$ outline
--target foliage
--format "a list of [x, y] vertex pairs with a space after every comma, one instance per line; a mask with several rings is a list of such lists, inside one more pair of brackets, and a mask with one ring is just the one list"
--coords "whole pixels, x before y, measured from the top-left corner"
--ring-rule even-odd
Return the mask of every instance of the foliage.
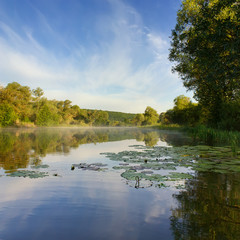
[[143, 125], [151, 125], [156, 124], [159, 118], [159, 116], [156, 110], [152, 108], [149, 105], [145, 110], [144, 114], [144, 118]]
[[57, 114], [50, 110], [52, 109], [47, 105], [43, 105], [40, 110], [38, 114], [37, 115], [36, 121], [37, 125], [42, 126], [48, 126], [53, 125], [58, 123], [59, 118]]
[[139, 126], [141, 126], [144, 121], [144, 115], [142, 114], [137, 114], [133, 119], [132, 121], [134, 125]]
[[39, 126], [49, 126], [62, 124], [63, 125], [97, 126], [103, 126], [116, 125], [120, 126], [133, 125], [132, 119], [134, 118], [136, 114], [106, 111], [81, 109], [78, 105], [73, 105], [69, 99], [61, 101], [55, 100], [48, 100], [47, 98], [43, 97], [44, 93], [42, 89], [38, 87], [32, 90], [26, 86], [21, 86], [17, 81], [9, 84], [5, 87], [0, 87], [0, 126], [10, 126], [15, 125], [20, 127], [23, 126], [30, 127], [35, 124]]
[[0, 126], [9, 126], [14, 125], [20, 127], [31, 127], [35, 125], [40, 126], [67, 125], [90, 126], [132, 126], [151, 125], [156, 124], [159, 118], [157, 111], [150, 107], [147, 107], [144, 114], [136, 114], [108, 111], [96, 110], [82, 109], [77, 105], [72, 105], [71, 100], [48, 100], [47, 98], [43, 97], [44, 93], [42, 89], [38, 87], [32, 90], [26, 86], [21, 86], [17, 81], [9, 84], [4, 88], [0, 86]]
[[234, 131], [235, 130], [240, 131], [240, 100], [236, 101], [233, 101], [229, 103], [223, 103], [221, 109], [221, 119], [218, 123], [218, 128], [227, 130]]
[[13, 107], [14, 111], [20, 120], [25, 120], [30, 116], [31, 112], [31, 106], [30, 108], [31, 100], [31, 93], [30, 88], [26, 86], [22, 86], [18, 83], [16, 82], [12, 82], [14, 83], [10, 83], [5, 87], [7, 88], [2, 88], [0, 91], [0, 103], [6, 103]]
[[195, 97], [203, 107], [207, 109], [208, 115], [208, 122], [215, 125], [221, 120], [221, 108], [224, 103], [229, 103], [234, 100], [239, 98], [240, 83], [239, 79], [240, 71], [240, 39], [239, 35], [240, 31], [240, 23], [239, 19], [240, 9], [238, 1], [234, 0], [184, 0], [178, 13], [177, 18], [177, 23], [172, 33], [172, 39], [170, 53], [169, 57], [171, 61], [175, 61], [174, 71], [178, 72], [183, 80], [184, 86], [189, 90], [194, 90]]
[[115, 126], [125, 126], [134, 125], [133, 120], [135, 118], [136, 114], [128, 113], [119, 112], [109, 111], [105, 111], [108, 113], [109, 119], [108, 118], [109, 122], [108, 125]]
[[[40, 126], [67, 125], [90, 126], [132, 126], [153, 125], [157, 123], [159, 119], [157, 111], [149, 106], [146, 109], [144, 113], [136, 114], [108, 111], [96, 110], [82, 109], [77, 105], [72, 105], [71, 100], [49, 100], [43, 96], [44, 94], [43, 90], [38, 87], [32, 90], [26, 86], [21, 86], [17, 81], [9, 84], [4, 88], [0, 86], [0, 126], [10, 126], [14, 125], [20, 127], [31, 127], [35, 125]], [[181, 104], [181, 100], [179, 100], [179, 104]]]
[[174, 99], [174, 104], [175, 104], [174, 108], [177, 110], [181, 110], [187, 108], [189, 105], [191, 101], [190, 102], [190, 98], [183, 95], [181, 95], [177, 97]]
[[0, 103], [0, 126], [10, 126], [14, 124], [16, 120], [16, 116], [15, 112], [13, 108], [10, 104], [6, 103]]
[[166, 113], [161, 113], [159, 118], [161, 123], [164, 124], [175, 124], [192, 126], [200, 123], [203, 121], [201, 115], [202, 117], [203, 112], [200, 105], [196, 103], [192, 103], [190, 99], [182, 94], [174, 99], [174, 105], [173, 109], [171, 109], [165, 112]]

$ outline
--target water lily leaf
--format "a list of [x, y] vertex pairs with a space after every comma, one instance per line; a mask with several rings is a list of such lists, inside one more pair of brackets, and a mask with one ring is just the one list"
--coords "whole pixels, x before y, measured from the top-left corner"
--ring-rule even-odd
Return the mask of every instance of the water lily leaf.
[[48, 173], [44, 172], [33, 171], [25, 170], [18, 170], [20, 171], [16, 171], [9, 174], [6, 176], [15, 177], [22, 177], [26, 178], [24, 177], [35, 178], [42, 178], [48, 176]]
[[46, 164], [43, 165], [31, 166], [31, 168], [36, 169], [44, 168], [48, 168], [50, 166]]

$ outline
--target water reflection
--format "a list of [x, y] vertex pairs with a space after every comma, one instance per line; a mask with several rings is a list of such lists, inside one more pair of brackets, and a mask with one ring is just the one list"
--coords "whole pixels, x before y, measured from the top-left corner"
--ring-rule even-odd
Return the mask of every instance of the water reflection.
[[176, 239], [240, 239], [240, 178], [239, 174], [232, 174], [202, 173], [198, 173], [197, 177], [193, 180], [189, 180], [187, 190], [174, 195], [174, 197], [177, 201], [178, 207], [172, 210], [171, 225], [172, 230]]
[[19, 168], [25, 168], [30, 165], [37, 165], [41, 163], [41, 158], [51, 153], [66, 154], [70, 153], [70, 149], [78, 148], [81, 144], [109, 142], [130, 139], [135, 139], [138, 141], [143, 141], [147, 147], [156, 145], [159, 141], [166, 142], [170, 144], [176, 144], [180, 140], [178, 140], [181, 135], [177, 133], [170, 134], [166, 132], [157, 131], [150, 129], [126, 128], [119, 128], [91, 129], [87, 128], [83, 129], [77, 129], [45, 128], [47, 129], [36, 129], [14, 130], [1, 130], [0, 135], [0, 167], [9, 171], [13, 171]]
[[[0, 167], [7, 171], [14, 171], [19, 168], [25, 168], [31, 165], [37, 165], [43, 162], [54, 165], [47, 170], [52, 173], [48, 178], [38, 179], [1, 177], [0, 220], [0, 239], [24, 239], [174, 239], [240, 239], [240, 176], [236, 174], [224, 174], [196, 172], [196, 178], [188, 180], [186, 190], [160, 189], [155, 188], [141, 189], [131, 188], [124, 184], [119, 174], [112, 172], [71, 171], [70, 167], [72, 163], [104, 161], [103, 157], [99, 153], [107, 151], [116, 152], [126, 150], [129, 145], [133, 145], [138, 141], [148, 146], [153, 146], [157, 144], [178, 146], [190, 144], [192, 140], [176, 132], [158, 131], [150, 129], [115, 128], [109, 129], [72, 129], [45, 129], [5, 130], [0, 130]], [[56, 168], [63, 177], [53, 177]], [[111, 168], [111, 160], [109, 164]]]

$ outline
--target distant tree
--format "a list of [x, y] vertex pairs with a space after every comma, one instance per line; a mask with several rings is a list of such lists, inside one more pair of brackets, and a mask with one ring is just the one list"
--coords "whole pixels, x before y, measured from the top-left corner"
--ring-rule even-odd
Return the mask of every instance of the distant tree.
[[43, 95], [44, 94], [43, 90], [39, 87], [36, 87], [38, 88], [32, 90], [32, 93], [36, 99], [40, 99]]
[[190, 102], [191, 102], [189, 97], [183, 96], [185, 95], [181, 95], [177, 97], [174, 100], [174, 109], [179, 110], [181, 110], [189, 106]]
[[205, 118], [204, 112], [201, 106], [197, 103], [192, 103], [189, 97], [183, 96], [185, 95], [180, 95], [174, 99], [174, 105], [173, 109], [168, 110], [164, 113], [160, 113], [159, 119], [162, 124], [170, 124], [191, 125], [195, 125], [203, 122], [202, 116], [204, 116]]
[[36, 116], [39, 111], [41, 103], [41, 97], [42, 97], [44, 93], [42, 89], [38, 87], [38, 88], [32, 90], [32, 96], [33, 94], [32, 101], [32, 111], [31, 115], [30, 120], [34, 122], [36, 121]]
[[142, 124], [144, 121], [144, 115], [142, 114], [135, 114], [137, 115], [133, 118], [132, 123], [137, 126], [143, 125]]
[[78, 124], [78, 120], [77, 119], [81, 110], [79, 106], [75, 105], [71, 106], [71, 112], [73, 120], [72, 121], [73, 124]]
[[95, 118], [94, 125], [97, 126], [105, 126], [109, 124], [109, 116], [107, 112], [103, 111], [99, 111], [95, 112]]
[[10, 126], [14, 124], [16, 120], [17, 117], [15, 113], [14, 109], [10, 104], [6, 103], [0, 103], [0, 126]]
[[144, 116], [144, 120], [143, 124], [145, 125], [149, 125], [156, 124], [159, 118], [159, 116], [156, 110], [152, 108], [149, 106], [145, 109]]
[[37, 117], [36, 121], [37, 125], [43, 126], [47, 126], [51, 125], [52, 120], [51, 117], [51, 112], [48, 106], [46, 105], [44, 105], [40, 110], [38, 114], [37, 113]]
[[40, 126], [44, 126], [57, 125], [59, 122], [59, 117], [60, 117], [57, 113], [56, 109], [54, 105], [50, 105], [52, 104], [48, 102], [42, 106], [41, 107], [38, 114], [37, 113], [36, 124]]
[[3, 89], [1, 89], [0, 94], [0, 103], [6, 103], [12, 106], [14, 110], [14, 111], [20, 120], [24, 120], [30, 116], [31, 112], [31, 102], [30, 104], [31, 96], [31, 92], [30, 88], [26, 86], [22, 86], [18, 83], [16, 82], [12, 82], [14, 83], [10, 83]]
[[163, 112], [159, 115], [159, 119], [160, 123], [168, 125], [166, 124], [172, 124], [173, 122], [173, 110], [171, 109], [169, 110], [165, 111], [167, 112]]

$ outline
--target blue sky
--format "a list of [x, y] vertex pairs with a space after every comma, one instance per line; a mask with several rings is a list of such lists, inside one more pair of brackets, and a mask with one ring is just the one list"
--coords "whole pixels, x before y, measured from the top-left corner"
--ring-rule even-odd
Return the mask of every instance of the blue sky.
[[168, 50], [170, 46], [170, 36], [176, 22], [176, 13], [181, 4], [181, 0], [0, 0], [0, 85], [6, 86], [10, 82], [16, 81], [31, 88], [42, 87], [47, 98], [61, 100], [68, 99], [82, 108], [98, 109], [137, 113], [143, 112], [148, 105], [154, 108], [160, 113], [172, 107], [174, 98], [181, 94], [192, 96], [190, 92], [186, 91], [177, 75], [170, 72], [172, 64], [168, 60]]

